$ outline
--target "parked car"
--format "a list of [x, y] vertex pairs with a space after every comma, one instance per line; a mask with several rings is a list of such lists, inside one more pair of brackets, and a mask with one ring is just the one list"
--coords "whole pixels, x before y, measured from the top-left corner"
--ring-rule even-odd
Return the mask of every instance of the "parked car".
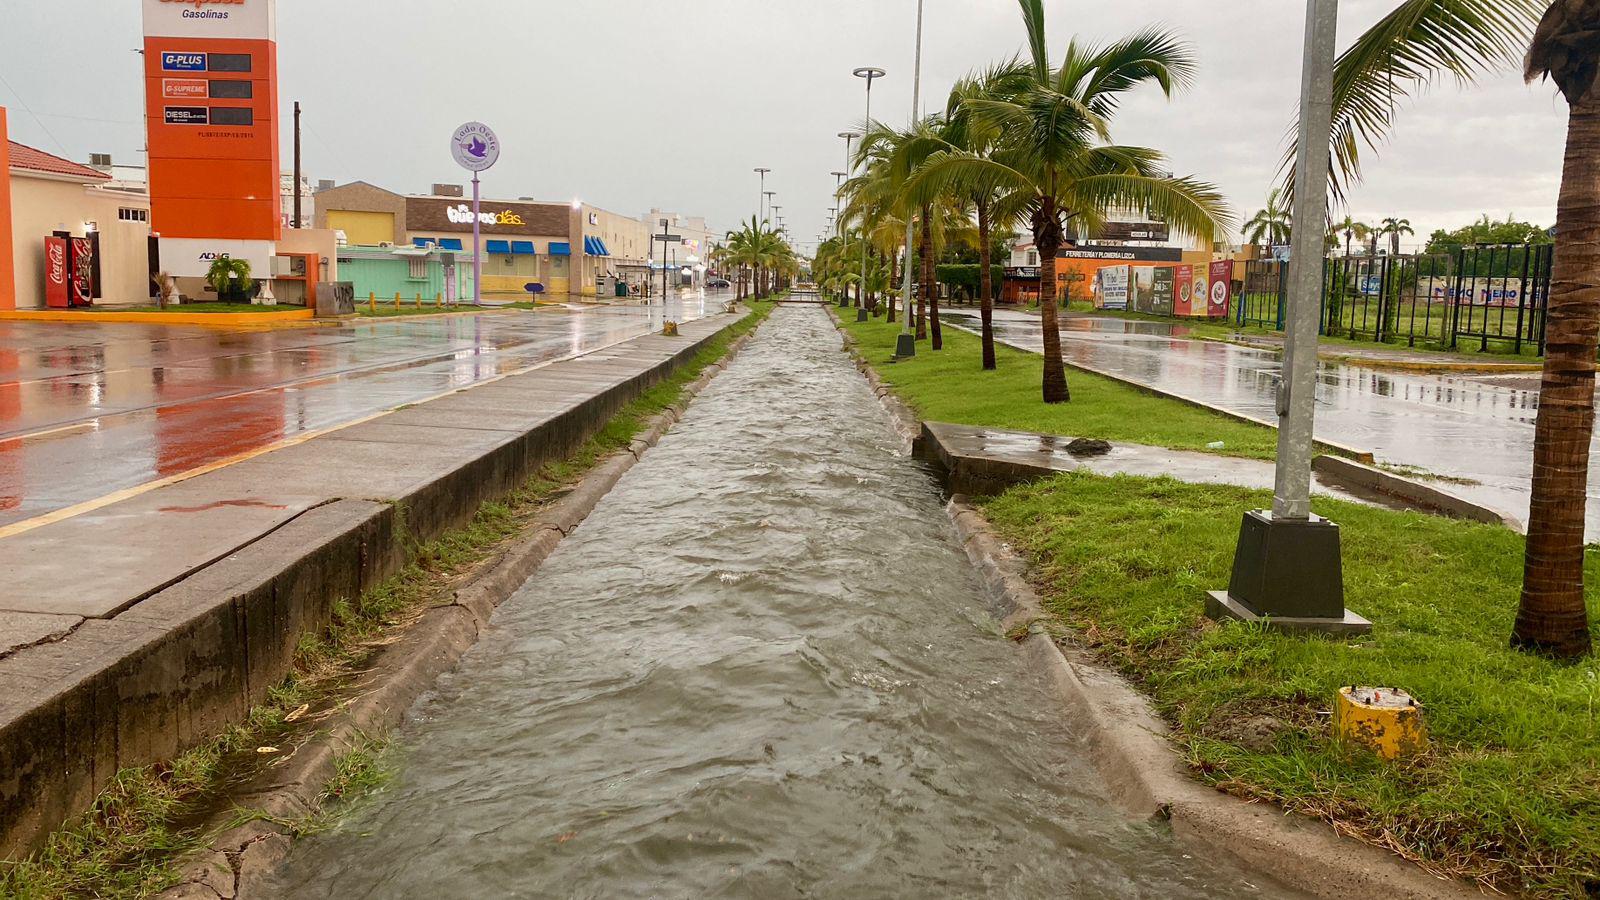
[[727, 279], [721, 278], [712, 278], [707, 280], [706, 287], [709, 290], [725, 290], [730, 289], [732, 285]]

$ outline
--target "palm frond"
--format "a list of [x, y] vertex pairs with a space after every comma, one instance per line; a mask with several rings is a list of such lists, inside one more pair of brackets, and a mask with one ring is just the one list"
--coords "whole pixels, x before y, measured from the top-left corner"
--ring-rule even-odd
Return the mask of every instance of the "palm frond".
[[[1333, 123], [1329, 138], [1332, 154], [1328, 179], [1333, 196], [1342, 201], [1350, 187], [1361, 180], [1362, 147], [1376, 151], [1394, 125], [1398, 104], [1444, 77], [1452, 77], [1459, 85], [1468, 85], [1483, 74], [1518, 65], [1536, 22], [1551, 0], [1403, 0], [1398, 7], [1362, 34], [1337, 59], [1334, 72]], [[1283, 162], [1286, 190], [1292, 197], [1297, 140], [1292, 140]], [[1290, 132], [1298, 135], [1298, 124]]]
[[1223, 240], [1234, 226], [1234, 218], [1219, 190], [1213, 185], [1190, 178], [1158, 178], [1135, 174], [1104, 174], [1088, 176], [1071, 181], [1060, 197], [1063, 208], [1084, 213], [1120, 208], [1131, 208], [1144, 210], [1176, 231], [1206, 240]]

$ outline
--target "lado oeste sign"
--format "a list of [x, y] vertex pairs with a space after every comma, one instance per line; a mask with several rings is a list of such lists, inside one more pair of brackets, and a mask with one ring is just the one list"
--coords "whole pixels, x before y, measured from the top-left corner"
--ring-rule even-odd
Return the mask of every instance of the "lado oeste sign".
[[451, 146], [453, 158], [462, 168], [475, 173], [484, 171], [492, 167], [498, 160], [500, 153], [498, 138], [488, 126], [478, 122], [469, 122], [459, 127], [454, 133]]

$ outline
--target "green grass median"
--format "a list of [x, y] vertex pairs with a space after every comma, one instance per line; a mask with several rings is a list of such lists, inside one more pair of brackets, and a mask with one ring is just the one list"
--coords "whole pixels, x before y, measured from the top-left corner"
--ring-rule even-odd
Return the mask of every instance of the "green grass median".
[[[1070, 403], [1047, 405], [1041, 399], [1042, 356], [997, 345], [997, 371], [981, 371], [981, 341], [977, 336], [948, 326], [944, 328], [945, 349], [932, 352], [927, 341], [919, 342], [917, 355], [907, 361], [891, 362], [900, 325], [875, 319], [865, 323], [847, 321], [844, 327], [855, 337], [863, 354], [916, 412], [926, 420], [1127, 442], [1271, 460], [1276, 450], [1276, 432], [1272, 428], [1238, 421], [1173, 399], [1155, 396], [1111, 379], [1068, 367], [1068, 382], [1073, 396]], [[1220, 440], [1224, 446], [1218, 450], [1207, 446]]]
[[[1217, 625], [1202, 618], [1203, 591], [1227, 587], [1241, 512], [1271, 505], [1268, 492], [1222, 486], [1076, 473], [1011, 490], [985, 503], [987, 514], [1006, 538], [1033, 559], [1036, 585], [1058, 625], [1141, 686], [1175, 727], [1177, 741], [1201, 779], [1229, 793], [1273, 802], [1340, 825], [1445, 873], [1541, 897], [1593, 896], [1600, 884], [1600, 665], [1593, 659], [1572, 667], [1513, 650], [1508, 643], [1521, 583], [1523, 538], [1508, 529], [1318, 498], [1314, 510], [1342, 525], [1347, 604], [1376, 623], [1371, 636], [1352, 640], [1294, 637], [1238, 624]], [[1329, 714], [1337, 688], [1353, 683], [1410, 690], [1423, 704], [1432, 748], [1419, 757], [1390, 764], [1330, 739]], [[1600, 567], [1590, 556], [1591, 610]]]

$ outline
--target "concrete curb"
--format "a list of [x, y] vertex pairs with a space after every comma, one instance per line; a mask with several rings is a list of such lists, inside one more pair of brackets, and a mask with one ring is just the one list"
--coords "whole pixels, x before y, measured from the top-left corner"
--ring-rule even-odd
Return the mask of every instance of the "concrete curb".
[[487, 627], [496, 608], [536, 572], [565, 536], [575, 530], [625, 473], [681, 419], [690, 401], [719, 375], [757, 332], [753, 329], [732, 343], [725, 354], [685, 388], [685, 397], [652, 418], [629, 447], [596, 464], [571, 491], [545, 511], [528, 532], [479, 565], [455, 592], [451, 603], [427, 609], [395, 643], [383, 648], [353, 699], [339, 706], [318, 731], [288, 753], [283, 762], [246, 787], [236, 803], [263, 817], [223, 831], [185, 870], [182, 883], [157, 896], [166, 900], [241, 900], [258, 895], [288, 852], [292, 842], [290, 822], [316, 811], [321, 790], [333, 776], [338, 758], [368, 735], [399, 726], [413, 702], [443, 674], [453, 668]]
[[1371, 490], [1393, 496], [1423, 510], [1454, 518], [1483, 523], [1501, 525], [1519, 531], [1524, 529], [1522, 522], [1512, 515], [1465, 499], [1425, 483], [1340, 457], [1323, 455], [1313, 458], [1312, 468], [1329, 480], [1351, 488]]
[[855, 337], [846, 330], [832, 305], [828, 304], [825, 308], [842, 338], [844, 350], [849, 353], [857, 368], [864, 376], [882, 405], [891, 417], [892, 423], [903, 442], [903, 448], [908, 452], [913, 450], [922, 432], [922, 422], [913, 410], [893, 392], [893, 388], [882, 379], [860, 350]]
[[1319, 897], [1381, 896], [1409, 900], [1473, 897], [1479, 893], [1459, 882], [1440, 879], [1382, 849], [1343, 836], [1331, 826], [1265, 804], [1244, 801], [1210, 789], [1192, 779], [1162, 720], [1154, 713], [1148, 700], [1121, 676], [1097, 664], [1085, 650], [1063, 645], [1046, 630], [1041, 600], [1023, 575], [1027, 566], [997, 534], [982, 513], [957, 494], [946, 508], [968, 555], [991, 590], [1008, 635], [1026, 626], [1022, 647], [1032, 663], [1048, 674], [1065, 699], [1062, 711], [1086, 739], [1091, 758], [1114, 800], [1131, 815], [1165, 817], [1179, 837], [1209, 851], [1222, 850], [1252, 869], [1267, 874], [1286, 886]]

